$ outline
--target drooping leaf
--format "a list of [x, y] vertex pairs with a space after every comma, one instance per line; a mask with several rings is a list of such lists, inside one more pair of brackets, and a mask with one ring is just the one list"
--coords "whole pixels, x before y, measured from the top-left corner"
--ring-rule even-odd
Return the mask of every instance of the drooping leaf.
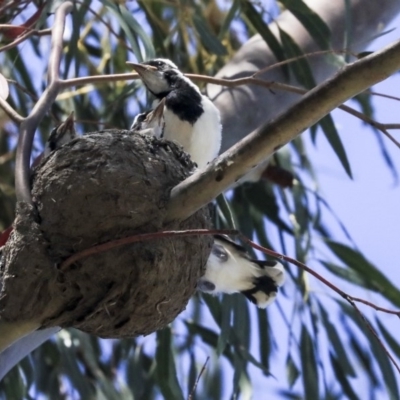
[[301, 372], [296, 365], [293, 359], [293, 358], [289, 355], [286, 361], [286, 373], [290, 389], [291, 389], [296, 382], [301, 373]]
[[329, 341], [331, 349], [336, 355], [336, 358], [332, 353], [332, 357], [334, 358], [333, 362], [339, 362], [341, 370], [343, 374], [348, 376], [355, 377], [356, 373], [348, 356], [348, 352], [346, 351], [341, 338], [338, 333], [337, 330], [330, 320], [327, 312], [321, 303], [319, 303], [319, 308], [322, 319], [322, 322], [328, 336]]
[[388, 345], [393, 352], [400, 360], [400, 345], [399, 340], [394, 337], [387, 329], [381, 321], [377, 318], [375, 320], [382, 334]]
[[315, 86], [315, 82], [312, 71], [307, 59], [301, 57], [304, 53], [292, 37], [283, 30], [279, 28], [279, 32], [283, 48], [287, 59], [298, 57], [296, 61], [291, 62], [289, 65], [290, 69], [293, 73], [299, 83], [309, 89], [313, 88]]
[[279, 0], [302, 24], [309, 33], [313, 38], [320, 48], [326, 50], [330, 48], [330, 41], [331, 33], [329, 28], [322, 18], [305, 3], [301, 0]]
[[165, 328], [157, 332], [157, 345], [156, 354], [157, 370], [156, 368], [157, 381], [164, 397], [169, 399], [184, 399], [183, 393], [178, 381], [175, 365], [175, 360], [171, 348], [171, 332], [170, 328]]
[[337, 156], [348, 176], [352, 179], [352, 174], [350, 164], [344, 147], [339, 135], [337, 131], [333, 120], [330, 114], [328, 114], [318, 122], [322, 129], [329, 143]]
[[[282, 47], [277, 39], [273, 34], [267, 24], [265, 23], [260, 15], [250, 1], [243, 1], [241, 4], [241, 8], [242, 12], [248, 19], [255, 29], [261, 36], [270, 48], [272, 52], [278, 61], [283, 61], [285, 58], [284, 52]], [[289, 77], [289, 73], [287, 65], [283, 65], [281, 69], [287, 79]]]
[[329, 240], [328, 239], [325, 243], [336, 256], [350, 268], [354, 270], [367, 279], [371, 286], [370, 287], [379, 292], [387, 299], [395, 305], [400, 307], [400, 292], [386, 276], [359, 252], [343, 244]]
[[347, 377], [342, 368], [342, 363], [330, 352], [329, 354], [334, 373], [339, 382], [341, 386], [341, 388], [348, 398], [350, 400], [360, 400], [360, 399], [355, 392], [347, 378]]
[[221, 56], [227, 53], [225, 48], [220, 41], [211, 31], [203, 17], [202, 14], [194, 13], [192, 17], [193, 24], [198, 34], [203, 45], [207, 50], [213, 54], [219, 55]]
[[301, 330], [300, 345], [301, 365], [302, 377], [305, 393], [305, 398], [310, 399], [319, 399], [319, 382], [317, 366], [313, 344], [313, 340], [310, 335], [306, 327], [303, 325]]
[[222, 23], [218, 37], [221, 40], [224, 36], [228, 30], [233, 20], [238, 12], [240, 8], [240, 0], [233, 0], [230, 8], [224, 19], [223, 23]]

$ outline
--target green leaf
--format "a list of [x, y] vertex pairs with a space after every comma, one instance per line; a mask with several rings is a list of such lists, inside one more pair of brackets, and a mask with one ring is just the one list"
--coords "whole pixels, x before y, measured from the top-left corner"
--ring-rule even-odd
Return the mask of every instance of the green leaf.
[[223, 192], [217, 198], [217, 204], [225, 219], [227, 224], [227, 228], [232, 229], [237, 229], [236, 226], [235, 217], [233, 212], [228, 201], [225, 196]]
[[[257, 31], [267, 44], [278, 61], [284, 61], [285, 57], [283, 49], [279, 42], [272, 32], [268, 26], [264, 21], [251, 2], [246, 0], [241, 2], [242, 13], [246, 16], [256, 31]], [[289, 76], [289, 71], [287, 65], [282, 65], [281, 69], [287, 79]]]
[[72, 341], [71, 331], [64, 330], [57, 336], [57, 340], [59, 349], [61, 354], [60, 360], [61, 364], [60, 366], [63, 373], [70, 379], [72, 384], [79, 394], [81, 398], [89, 398], [93, 397], [94, 393], [93, 387], [88, 380], [82, 379], [82, 373], [79, 366], [76, 354], [76, 349], [74, 345], [67, 347], [66, 343]]
[[300, 84], [309, 89], [313, 88], [315, 86], [315, 82], [311, 68], [307, 59], [305, 58], [301, 58], [304, 54], [301, 49], [293, 39], [293, 38], [284, 31], [278, 27], [283, 48], [286, 55], [286, 58], [291, 59], [289, 58], [301, 57], [294, 61], [289, 64], [291, 72], [292, 71], [298, 82]]
[[123, 4], [121, 4], [118, 6], [122, 16], [131, 29], [141, 40], [143, 44], [145, 52], [144, 57], [146, 59], [151, 59], [155, 57], [155, 51], [152, 40], [147, 34], [142, 27]]
[[233, 0], [232, 4], [222, 23], [218, 37], [221, 41], [229, 28], [231, 23], [235, 17], [239, 10], [240, 6], [240, 0]]
[[349, 400], [359, 400], [359, 398], [354, 391], [345, 374], [342, 368], [342, 364], [330, 351], [329, 354], [334, 373], [340, 384], [341, 388], [346, 395]]
[[[369, 353], [372, 349], [372, 354], [379, 367], [381, 373], [386, 386], [388, 397], [391, 400], [398, 400], [400, 397], [396, 378], [393, 371], [392, 363], [378, 339], [369, 329], [375, 329], [366, 318], [362, 319], [361, 317], [355, 309], [349, 305], [342, 302], [341, 306], [344, 311], [356, 324], [369, 342]], [[368, 328], [365, 321], [367, 321], [371, 326]]]
[[400, 397], [399, 391], [396, 378], [394, 374], [392, 362], [391, 362], [381, 346], [371, 332], [365, 331], [366, 335], [369, 339], [375, 359], [378, 364], [386, 386], [388, 397], [391, 400], [398, 400]]
[[16, 400], [23, 399], [27, 392], [26, 388], [18, 367], [13, 367], [9, 372], [4, 378], [4, 384], [3, 388], [6, 395], [6, 400]]
[[300, 375], [300, 372], [291, 356], [290, 357], [290, 353], [286, 361], [286, 373], [289, 385], [291, 389], [295, 383]]
[[298, 19], [313, 38], [320, 48], [326, 50], [330, 49], [330, 43], [331, 33], [329, 28], [320, 16], [316, 13], [310, 8], [301, 0], [280, 0], [280, 4], [281, 3]]
[[[210, 329], [198, 324], [185, 321], [185, 324], [189, 331], [191, 335], [199, 335], [203, 341], [203, 342], [207, 344], [211, 347], [215, 349], [217, 347], [218, 339], [219, 335], [215, 332]], [[234, 361], [232, 352], [230, 351], [229, 347], [226, 347], [223, 352], [223, 355], [230, 361], [233, 366]]]
[[243, 327], [249, 327], [250, 325], [249, 307], [247, 306], [250, 304], [244, 296], [240, 294], [234, 294], [229, 296], [233, 297], [232, 298], [234, 306], [233, 311], [233, 329], [237, 338], [239, 339], [240, 345], [242, 347], [247, 351], [248, 351], [250, 344], [250, 329], [243, 329]]
[[271, 331], [267, 312], [264, 310], [258, 310], [257, 314], [258, 318], [258, 326], [259, 348], [260, 360], [265, 369], [269, 371], [270, 369], [269, 359], [271, 355], [272, 349]]
[[125, 17], [121, 15], [121, 10], [119, 6], [110, 0], [101, 0], [102, 3], [108, 8], [111, 13], [115, 15], [121, 28], [124, 32], [136, 57], [139, 61], [143, 61], [144, 58], [140, 49], [139, 43], [136, 36], [132, 34], [132, 31], [129, 25], [128, 21], [126, 21]]
[[[281, 219], [279, 215], [280, 211], [278, 203], [271, 187], [271, 186], [264, 182], [260, 181], [260, 182], [250, 184], [244, 189], [245, 197], [244, 201], [248, 204], [252, 204], [260, 213], [264, 215], [280, 229], [286, 233], [293, 234], [293, 230], [287, 225], [285, 221]], [[238, 225], [242, 228], [241, 224]]]
[[400, 292], [385, 275], [381, 272], [359, 252], [343, 244], [328, 240], [325, 243], [335, 255], [349, 267], [357, 272], [367, 280], [371, 288], [379, 293], [395, 305], [400, 307]]
[[164, 329], [157, 331], [157, 343], [156, 356], [157, 368], [156, 372], [157, 378], [157, 382], [163, 395], [167, 399], [183, 400], [184, 398], [181, 387], [180, 386], [177, 377], [175, 365], [174, 356], [171, 349], [171, 332], [170, 328], [164, 328]]
[[372, 290], [377, 290], [374, 286], [370, 284], [369, 280], [364, 276], [360, 275], [357, 271], [339, 266], [332, 263], [321, 260], [319, 260], [321, 264], [325, 266], [330, 272], [339, 277], [353, 284]]
[[319, 399], [319, 382], [317, 366], [317, 361], [315, 356], [313, 344], [313, 340], [310, 335], [305, 326], [303, 324], [301, 332], [300, 345], [301, 365], [302, 375], [305, 394], [305, 399]]
[[221, 326], [220, 324], [221, 331], [219, 336], [217, 345], [216, 350], [218, 356], [222, 354], [228, 343], [231, 327], [231, 316], [233, 303], [232, 301], [232, 297], [228, 295], [229, 296], [223, 296], [221, 307], [222, 317]]
[[192, 18], [193, 24], [197, 33], [199, 34], [200, 40], [203, 45], [210, 53], [215, 54], [220, 56], [228, 54], [225, 48], [220, 41], [211, 31], [207, 23], [204, 18], [204, 16], [200, 13], [193, 13]]
[[380, 321], [380, 320], [376, 318], [376, 322], [385, 340], [391, 349], [396, 355], [400, 360], [400, 344], [398, 339], [394, 338], [391, 334]]
[[340, 365], [341, 370], [344, 375], [348, 375], [352, 377], [356, 376], [354, 369], [348, 357], [348, 353], [345, 349], [342, 343], [342, 340], [339, 336], [334, 325], [330, 321], [328, 314], [323, 307], [321, 303], [319, 303], [319, 308], [321, 315], [323, 324], [327, 333], [329, 341], [332, 351], [334, 351], [337, 357], [335, 359]]
[[318, 122], [322, 129], [329, 143], [333, 149], [340, 161], [348, 176], [352, 179], [352, 174], [350, 164], [347, 157], [346, 152], [339, 135], [337, 131], [333, 120], [330, 114], [328, 114]]
[[79, 76], [79, 71], [80, 67], [81, 57], [77, 57], [78, 51], [78, 42], [80, 38], [81, 31], [81, 27], [84, 22], [84, 20], [86, 13], [91, 1], [89, 0], [85, 0], [78, 6], [74, 1], [73, 6], [74, 6], [73, 11], [71, 14], [72, 20], [72, 26], [71, 35], [68, 41], [68, 46], [65, 58], [64, 68], [63, 79], [67, 79], [69, 72], [69, 70], [72, 60], [75, 59], [75, 76]]
[[[271, 373], [262, 363], [255, 359], [255, 358], [248, 350], [240, 341], [237, 334], [237, 330], [231, 329], [230, 341], [234, 346], [235, 354], [240, 355], [242, 361], [246, 361], [249, 362], [261, 370], [264, 374], [270, 377]], [[245, 362], [243, 369], [246, 365], [247, 366]]]

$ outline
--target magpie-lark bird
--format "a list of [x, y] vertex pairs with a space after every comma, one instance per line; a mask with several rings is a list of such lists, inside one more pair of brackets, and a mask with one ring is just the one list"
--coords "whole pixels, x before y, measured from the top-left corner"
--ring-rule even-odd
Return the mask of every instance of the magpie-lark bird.
[[231, 294], [236, 292], [240, 292], [249, 300], [261, 308], [265, 308], [275, 300], [279, 287], [283, 285], [285, 278], [285, 274], [283, 266], [278, 262], [252, 259], [245, 248], [223, 235], [214, 235], [215, 240], [212, 251], [206, 265], [206, 271], [203, 277], [198, 281], [198, 290], [215, 295], [222, 293]]
[[51, 151], [53, 151], [77, 137], [75, 129], [74, 120], [74, 112], [71, 112], [67, 119], [52, 130], [46, 143], [44, 151], [44, 156], [49, 155]]
[[180, 71], [172, 61], [165, 59], [155, 59], [141, 63], [129, 63], [137, 72], [145, 85], [158, 101], [165, 99], [164, 114], [164, 138], [179, 143], [197, 164], [199, 168], [203, 168], [218, 155], [221, 143], [221, 131], [220, 114], [218, 110], [207, 96], [202, 95], [198, 87]]
[[134, 119], [130, 129], [138, 132], [159, 138], [163, 138], [164, 134], [164, 127], [165, 125], [163, 113], [164, 114], [165, 97], [159, 103], [154, 110], [150, 110], [143, 113], [138, 114]]

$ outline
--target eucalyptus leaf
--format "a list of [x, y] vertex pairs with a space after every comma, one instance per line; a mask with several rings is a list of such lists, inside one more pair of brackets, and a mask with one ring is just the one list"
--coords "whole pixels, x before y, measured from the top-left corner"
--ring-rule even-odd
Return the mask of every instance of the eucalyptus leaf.
[[302, 0], [279, 0], [303, 25], [319, 46], [322, 49], [326, 50], [330, 48], [330, 41], [331, 33], [329, 28], [320, 16], [315, 12]]

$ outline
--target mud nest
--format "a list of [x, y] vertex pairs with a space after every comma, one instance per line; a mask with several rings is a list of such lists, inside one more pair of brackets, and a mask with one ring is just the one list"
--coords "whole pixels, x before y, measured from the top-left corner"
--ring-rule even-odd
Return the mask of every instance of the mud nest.
[[65, 269], [60, 268], [61, 263], [73, 254], [96, 245], [142, 233], [181, 229], [210, 228], [209, 208], [202, 209], [183, 222], [165, 224], [165, 208], [172, 188], [189, 175], [194, 166], [182, 149], [174, 144], [127, 131], [108, 130], [88, 134], [76, 139], [54, 152], [37, 167], [32, 176], [32, 193], [34, 206], [23, 203], [18, 204], [17, 215], [13, 234], [4, 249], [0, 273], [0, 316], [6, 320], [40, 320], [43, 327], [57, 326], [72, 327], [103, 337], [116, 338], [147, 334], [163, 327], [170, 322], [184, 309], [202, 274], [211, 248], [212, 238], [205, 236], [166, 238], [126, 245], [80, 259]]

